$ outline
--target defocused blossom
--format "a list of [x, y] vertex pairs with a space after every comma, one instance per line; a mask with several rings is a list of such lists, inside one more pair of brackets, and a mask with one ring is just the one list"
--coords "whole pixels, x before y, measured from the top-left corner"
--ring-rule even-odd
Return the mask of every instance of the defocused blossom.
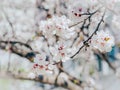
[[98, 31], [97, 34], [92, 37], [91, 42], [92, 47], [101, 51], [102, 52], [110, 52], [112, 49], [112, 45], [113, 47], [115, 43], [114, 42], [114, 38], [110, 33], [109, 31], [105, 31], [101, 30], [102, 31]]
[[31, 72], [28, 74], [28, 78], [34, 79], [35, 78], [35, 74]]
[[[43, 38], [42, 37], [39, 37], [39, 38], [35, 38], [35, 40], [31, 43], [31, 46], [33, 48], [33, 50], [39, 52], [41, 51], [41, 49], [44, 43], [40, 43], [43, 42]], [[34, 37], [33, 37], [34, 38]]]

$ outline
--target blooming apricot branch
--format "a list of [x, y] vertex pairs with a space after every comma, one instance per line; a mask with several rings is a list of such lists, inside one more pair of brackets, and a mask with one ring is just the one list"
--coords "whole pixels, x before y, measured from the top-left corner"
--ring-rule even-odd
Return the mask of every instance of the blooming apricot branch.
[[[63, 87], [74, 90], [74, 89], [79, 90], [85, 86], [81, 86], [88, 81], [89, 82], [88, 78], [84, 77], [86, 76], [90, 77], [90, 74], [93, 73], [93, 65], [91, 70], [86, 71], [89, 75], [82, 75], [85, 67], [87, 66], [85, 62], [91, 63], [95, 58], [94, 53], [99, 55], [102, 59], [106, 61], [110, 67], [114, 70], [116, 69], [109, 61], [106, 53], [111, 51], [113, 46], [115, 45], [115, 40], [110, 31], [104, 29], [104, 24], [106, 24], [106, 18], [109, 18], [109, 15], [107, 11], [103, 9], [103, 5], [99, 4], [98, 0], [80, 0], [82, 1], [76, 0], [35, 0], [37, 1], [33, 3], [35, 4], [29, 7], [29, 4], [24, 7], [18, 7], [20, 5], [11, 6], [16, 8], [15, 9], [11, 9], [4, 7], [2, 12], [3, 12], [2, 19], [0, 15], [0, 22], [1, 27], [0, 36], [0, 47], [2, 50], [6, 50], [11, 52], [17, 55], [27, 59], [34, 64], [30, 67], [31, 73], [26, 77], [18, 75], [13, 76], [20, 79], [27, 80], [31, 80], [49, 84]], [[76, 62], [75, 59], [79, 57], [79, 62], [77, 70], [78, 75], [71, 74], [71, 72], [74, 73], [74, 69], [70, 71], [65, 66], [69, 65], [69, 68], [73, 68], [72, 64], [70, 67], [69, 63], [65, 64], [67, 62]], [[51, 76], [54, 75], [52, 81], [49, 76], [45, 76], [48, 72]], [[77, 65], [75, 63], [74, 68], [76, 69]], [[91, 87], [96, 85], [92, 83]], [[95, 80], [90, 80], [91, 83]], [[81, 58], [83, 58], [83, 63], [81, 59]], [[22, 8], [22, 12], [20, 9]], [[6, 24], [6, 26], [4, 23], [8, 23]], [[83, 50], [85, 47], [85, 51]], [[1, 22], [3, 20], [3, 24], [2, 22]], [[59, 80], [62, 79], [62, 81]], [[14, 4], [9, 4], [12, 5]]]

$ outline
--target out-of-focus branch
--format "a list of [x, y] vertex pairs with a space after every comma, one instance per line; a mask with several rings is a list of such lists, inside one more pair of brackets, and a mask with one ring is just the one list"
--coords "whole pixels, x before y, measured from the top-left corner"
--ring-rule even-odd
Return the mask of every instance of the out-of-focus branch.
[[100, 60], [104, 60], [115, 73], [116, 71], [116, 66], [115, 68], [114, 64], [112, 64], [109, 60], [109, 56], [108, 58], [107, 53], [101, 53], [100, 51], [96, 50], [94, 52], [95, 55], [99, 56]]
[[55, 85], [55, 83], [56, 75], [50, 75], [52, 76], [48, 75], [43, 74], [45, 75], [39, 75], [34, 78], [31, 78], [29, 77], [25, 74], [18, 74], [20, 75], [16, 74], [10, 74], [13, 78], [23, 80], [29, 80], [37, 82], [46, 83], [47, 84], [54, 85], [66, 88], [70, 90], [82, 90], [82, 88], [80, 86], [73, 83], [69, 80], [65, 80], [61, 77], [58, 77], [58, 81], [57, 81]]
[[[43, 75], [40, 77], [44, 77], [46, 79], [44, 80], [45, 79], [41, 80], [40, 79], [39, 80], [40, 76], [36, 77], [37, 78], [32, 79], [25, 77], [23, 76], [25, 75], [21, 76], [17, 75], [18, 76], [14, 75], [16, 78], [27, 80], [31, 80], [40, 82], [45, 83], [51, 84], [68, 88], [72, 90], [75, 88], [76, 88], [76, 86], [80, 88], [75, 90], [80, 90], [81, 87], [80, 86], [82, 82], [82, 81], [70, 75], [68, 74], [70, 73], [68, 73], [62, 68], [60, 63], [56, 63], [56, 66], [57, 64], [59, 71], [60, 69], [60, 72], [57, 76], [53, 77], [53, 81], [51, 81], [51, 76], [50, 78]], [[11, 52], [20, 56], [26, 58], [30, 61], [32, 62], [31, 58], [35, 56], [35, 53], [33, 52], [29, 52], [32, 51], [32, 48], [28, 45], [24, 43], [20, 42], [12, 41], [7, 42], [9, 41], [0, 41], [0, 48], [4, 50], [6, 50], [7, 45], [9, 44], [10, 46], [10, 50]], [[68, 81], [65, 81], [61, 83], [59, 81], [59, 76], [61, 73], [61, 72], [66, 74], [68, 77]], [[19, 46], [24, 46], [30, 50], [27, 51], [23, 51], [21, 50], [20, 52], [20, 48], [18, 48], [16, 44], [19, 44]], [[29, 56], [30, 55], [32, 56]], [[68, 86], [65, 86], [66, 85]]]
[[67, 76], [68, 75], [69, 80], [74, 83], [80, 86], [82, 85], [83, 81], [78, 79], [77, 78], [72, 76], [67, 72], [66, 72], [62, 66], [61, 65], [62, 62], [57, 64], [58, 68], [60, 71], [60, 72], [64, 72]]
[[[29, 61], [33, 62], [33, 58], [35, 55], [35, 51], [34, 53], [31, 47], [31, 46], [26, 43], [24, 43], [17, 41], [13, 41], [7, 40], [9, 41], [0, 41], [0, 48], [4, 50], [6, 50], [6, 47], [9, 47], [9, 50], [13, 53], [19, 55], [19, 56], [27, 58]], [[6, 19], [8, 22], [11, 28], [13, 36], [12, 35], [13, 39], [15, 37], [14, 28], [12, 23], [9, 19], [9, 18], [4, 10], [2, 10]], [[28, 49], [30, 49], [28, 51], [22, 50], [22, 49], [17, 47], [18, 45], [19, 43], [19, 46], [23, 47], [21, 46], [23, 46]], [[6, 32], [4, 36], [8, 34]], [[17, 45], [16, 46], [16, 44], [17, 44]]]
[[[8, 50], [9, 50], [13, 53], [22, 57], [26, 58], [30, 61], [33, 62], [33, 59], [35, 55], [37, 52], [34, 52], [31, 47], [31, 46], [25, 43], [20, 42], [16, 41], [0, 41], [0, 48], [4, 50], [8, 49], [6, 48], [9, 47]], [[25, 49], [25, 50], [24, 51], [24, 49]]]
[[[14, 41], [8, 41], [10, 42], [6, 41], [0, 41], [0, 48], [4, 50], [6, 50], [7, 45], [9, 44], [10, 46], [10, 50], [11, 52], [20, 56], [24, 58], [26, 58], [30, 61], [33, 62], [33, 61], [32, 57], [33, 59], [36, 53], [32, 51], [32, 49], [28, 44], [20, 42]], [[55, 63], [58, 67], [59, 71], [60, 69], [60, 73], [59, 73], [57, 77], [56, 75], [56, 80], [55, 80], [57, 83], [58, 77], [60, 74], [62, 72], [68, 75], [69, 78], [69, 80], [78, 85], [81, 85], [82, 81], [70, 75], [69, 75], [70, 74], [66, 72], [61, 65], [62, 62], [57, 62], [59, 63]], [[21, 48], [18, 48], [16, 44], [19, 44], [19, 46], [24, 46], [30, 50], [27, 51], [22, 50], [20, 51]]]
[[7, 15], [3, 9], [3, 11], [4, 15], [10, 26], [13, 34], [13, 38], [15, 36], [13, 24], [12, 23], [9, 19]]
[[107, 62], [110, 68], [115, 72], [116, 72], [116, 70], [115, 66], [112, 65], [109, 60], [107, 56], [105, 55], [107, 54], [99, 53], [100, 57]]

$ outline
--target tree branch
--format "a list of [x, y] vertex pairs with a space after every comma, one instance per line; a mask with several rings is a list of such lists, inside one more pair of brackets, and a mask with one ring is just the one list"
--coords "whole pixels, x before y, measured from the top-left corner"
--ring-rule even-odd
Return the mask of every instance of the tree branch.
[[83, 44], [76, 53], [72, 56], [70, 57], [73, 58], [81, 51], [81, 49], [87, 45], [88, 45], [88, 41], [92, 38], [95, 33], [96, 35], [96, 33], [99, 29], [100, 26], [103, 21], [103, 20], [105, 13], [105, 11], [102, 17], [95, 30], [90, 36], [88, 39], [83, 42]]
[[[26, 58], [30, 61], [33, 62], [33, 58], [36, 56], [34, 55], [38, 52], [34, 52], [31, 47], [31, 46], [25, 43], [20, 42], [16, 41], [0, 41], [0, 48], [4, 50], [6, 50], [6, 47], [9, 46], [9, 49], [7, 50], [9, 50], [13, 53], [25, 58]], [[26, 51], [22, 49], [22, 46], [24, 46], [26, 48], [28, 49]], [[19, 47], [16, 45], [17, 43], [19, 46]], [[19, 48], [20, 46], [21, 48]]]
[[52, 76], [48, 75], [44, 74], [45, 75], [39, 75], [34, 78], [31, 78], [26, 75], [28, 74], [18, 74], [8, 73], [11, 75], [8, 75], [16, 79], [24, 80], [28, 80], [37, 82], [44, 83], [52, 85], [58, 86], [66, 88], [70, 90], [82, 90], [82, 86], [81, 88], [80, 86], [73, 83], [69, 80], [65, 80], [61, 77], [59, 77], [57, 82], [56, 85], [55, 84], [56, 75], [50, 75]]

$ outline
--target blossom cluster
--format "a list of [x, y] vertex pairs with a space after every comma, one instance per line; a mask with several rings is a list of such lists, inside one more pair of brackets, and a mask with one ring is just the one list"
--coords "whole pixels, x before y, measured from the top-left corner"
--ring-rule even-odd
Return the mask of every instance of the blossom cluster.
[[70, 48], [70, 46], [69, 48], [67, 44], [58, 42], [58, 44], [56, 44], [53, 48], [51, 45], [50, 50], [50, 51], [53, 56], [53, 60], [57, 62], [61, 61], [64, 62], [68, 60], [70, 60], [70, 56], [74, 53], [75, 53], [76, 49], [75, 47]]
[[[53, 63], [54, 62], [60, 62], [60, 61], [64, 62], [71, 59], [69, 58], [76, 53], [77, 49], [79, 49], [80, 48], [76, 46], [72, 46], [71, 48], [71, 43], [72, 43], [76, 35], [77, 31], [72, 27], [71, 29], [70, 25], [72, 24], [72, 21], [65, 16], [53, 16], [53, 17], [47, 20], [43, 21], [42, 20], [39, 24], [39, 29], [42, 33], [47, 39], [49, 45], [48, 47], [46, 46], [47, 47], [47, 51], [49, 51], [49, 54], [47, 53], [43, 55], [42, 56], [42, 60], [44, 64], [42, 66], [46, 66], [45, 67]], [[97, 49], [102, 52], [108, 52], [112, 50], [112, 46], [114, 46], [115, 42], [114, 43], [114, 38], [110, 33], [109, 31], [105, 31], [101, 30], [102, 31], [97, 31], [97, 33], [91, 38], [91, 42], [90, 45], [93, 49]], [[53, 39], [57, 38], [55, 37], [56, 35], [59, 39], [57, 41]], [[49, 55], [49, 61], [46, 61], [46, 57], [48, 57]], [[55, 41], [54, 44], [50, 44], [50, 42], [52, 42]], [[40, 64], [36, 66], [38, 67], [39, 65], [41, 66], [41, 62]], [[79, 46], [81, 42], [79, 42], [78, 46]], [[45, 64], [46, 63], [48, 64]]]
[[61, 38], [68, 39], [72, 37], [75, 33], [75, 29], [73, 28], [68, 27], [72, 24], [72, 21], [65, 16], [60, 16], [62, 17], [57, 16], [53, 16], [53, 17], [45, 21], [41, 21], [39, 25], [40, 32], [41, 30], [47, 39], [48, 38], [55, 35], [59, 36]]

